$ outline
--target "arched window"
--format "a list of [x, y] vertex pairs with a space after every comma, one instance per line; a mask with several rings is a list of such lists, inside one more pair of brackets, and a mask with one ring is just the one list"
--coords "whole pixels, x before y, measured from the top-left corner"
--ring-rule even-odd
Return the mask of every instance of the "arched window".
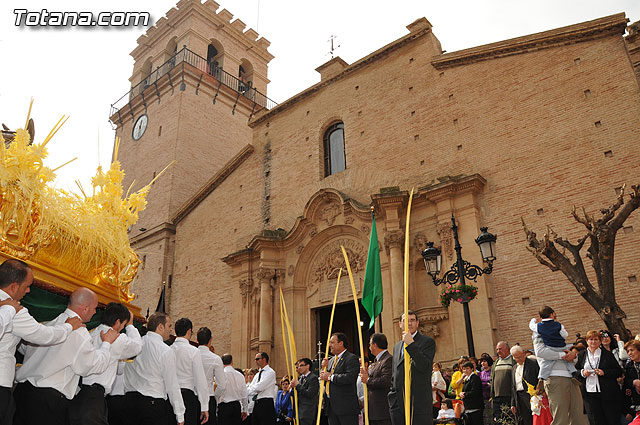
[[215, 78], [220, 79], [221, 71], [223, 67], [224, 53], [224, 49], [221, 43], [216, 40], [211, 40], [211, 42], [207, 48], [207, 65], [209, 70], [209, 74], [213, 75]]
[[325, 173], [325, 177], [345, 170], [346, 167], [344, 136], [344, 124], [341, 122], [337, 122], [330, 126], [324, 134], [324, 151]]

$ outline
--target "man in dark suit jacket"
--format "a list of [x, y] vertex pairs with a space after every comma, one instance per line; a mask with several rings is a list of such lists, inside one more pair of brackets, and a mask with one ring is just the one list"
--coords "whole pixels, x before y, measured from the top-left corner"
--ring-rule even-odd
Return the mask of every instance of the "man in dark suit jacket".
[[371, 336], [369, 347], [372, 354], [376, 356], [376, 361], [370, 365], [369, 370], [361, 369], [361, 379], [363, 383], [367, 384], [368, 393], [369, 419], [371, 425], [391, 425], [391, 421], [388, 407], [387, 396], [391, 387], [392, 379], [392, 357], [387, 350], [388, 344], [386, 336], [381, 333], [375, 333]]
[[322, 366], [327, 368], [320, 375], [320, 379], [326, 380], [324, 397], [325, 403], [325, 411], [328, 417], [329, 425], [357, 425], [360, 408], [357, 393], [356, 383], [360, 368], [357, 356], [347, 351], [347, 340], [345, 334], [338, 332], [331, 336], [329, 344], [331, 352], [334, 356], [330, 361], [324, 360]]
[[[510, 350], [512, 356], [516, 363], [513, 367], [512, 375], [511, 398], [511, 409], [514, 414], [519, 417], [524, 425], [533, 425], [533, 418], [531, 410], [530, 395], [527, 391], [529, 383], [535, 386], [538, 380], [539, 368], [538, 361], [527, 358], [526, 354], [521, 346], [515, 344]], [[516, 377], [520, 378], [520, 383], [518, 382]]]
[[484, 404], [482, 392], [482, 383], [479, 377], [475, 372], [474, 364], [470, 362], [466, 362], [461, 367], [464, 380], [462, 391], [459, 395], [463, 401], [465, 409], [465, 415], [467, 418], [466, 424], [473, 425], [483, 425], [483, 416]]
[[[433, 421], [431, 382], [432, 365], [436, 349], [435, 341], [431, 338], [418, 332], [419, 322], [415, 312], [409, 310], [407, 316], [408, 332], [403, 331], [403, 339], [394, 346], [392, 388], [388, 395], [391, 419], [393, 425], [405, 425], [404, 400], [405, 372], [404, 367], [404, 344], [411, 358], [411, 398], [412, 424], [431, 425]], [[404, 314], [399, 323], [400, 327], [404, 330]]]
[[[310, 371], [312, 363], [309, 358], [301, 358], [296, 364], [296, 369], [300, 376], [299, 380], [292, 380], [290, 386], [292, 395], [295, 394], [294, 389], [297, 389], [299, 422], [300, 425], [310, 425], [315, 424], [317, 415], [319, 384], [318, 377]], [[292, 403], [296, 402], [292, 398]]]

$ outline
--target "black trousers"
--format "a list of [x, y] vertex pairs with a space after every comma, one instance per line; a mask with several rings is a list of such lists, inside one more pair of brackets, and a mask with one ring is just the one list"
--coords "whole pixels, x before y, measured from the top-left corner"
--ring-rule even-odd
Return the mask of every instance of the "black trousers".
[[171, 408], [168, 401], [160, 398], [154, 398], [143, 395], [137, 392], [127, 392], [125, 396], [126, 420], [125, 425], [169, 425], [168, 419]]
[[589, 421], [590, 425], [616, 425], [620, 423], [620, 417], [621, 413], [619, 407], [619, 403], [614, 400], [603, 400], [600, 393], [594, 393], [584, 392], [584, 405]]
[[217, 406], [215, 397], [211, 396], [209, 399], [209, 419], [207, 423], [211, 425], [217, 425], [218, 421], [217, 420]]
[[193, 391], [185, 388], [181, 388], [182, 396], [186, 411], [185, 412], [185, 425], [198, 425], [200, 421], [199, 422], [201, 408], [200, 403], [197, 397]]
[[531, 396], [525, 391], [517, 391], [516, 395], [518, 404], [517, 405], [517, 414], [519, 418], [521, 418], [523, 425], [533, 425], [533, 418], [530, 405]]
[[470, 413], [465, 413], [466, 419], [467, 417], [465, 424], [472, 425], [483, 425], [483, 409], [480, 409]]
[[29, 425], [36, 424], [59, 425], [67, 425], [68, 409], [71, 402], [60, 392], [52, 388], [43, 388], [35, 387], [27, 381], [17, 385], [14, 394], [16, 405], [16, 414], [14, 420], [14, 425]]
[[241, 413], [241, 405], [239, 401], [235, 401], [227, 403], [222, 403], [218, 404], [218, 420], [220, 424], [229, 425], [237, 425], [241, 424], [242, 420]]
[[75, 396], [71, 402], [68, 413], [69, 421], [69, 425], [108, 425], [107, 416], [107, 404], [105, 398], [105, 388], [98, 384], [91, 385], [80, 385], [81, 389]]
[[107, 404], [108, 420], [109, 425], [121, 425], [126, 423], [126, 414], [125, 395], [107, 395], [106, 400]]
[[[328, 413], [328, 421], [329, 425], [358, 425], [358, 414], [350, 415], [343, 415], [339, 416], [334, 413], [330, 408]], [[414, 422], [417, 424], [418, 422]]]
[[273, 398], [263, 398], [255, 400], [252, 416], [252, 425], [274, 425], [276, 419], [275, 406]]
[[15, 406], [12, 393], [11, 388], [4, 387], [0, 387], [0, 425], [12, 425]]

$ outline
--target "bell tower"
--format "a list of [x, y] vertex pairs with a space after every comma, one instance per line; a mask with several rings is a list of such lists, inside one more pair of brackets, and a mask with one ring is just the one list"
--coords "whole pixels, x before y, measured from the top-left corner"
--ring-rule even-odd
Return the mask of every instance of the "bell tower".
[[245, 146], [251, 142], [252, 134], [247, 122], [257, 111], [275, 106], [266, 96], [268, 63], [274, 58], [266, 49], [271, 44], [225, 9], [218, 11], [220, 5], [214, 1], [182, 0], [136, 41], [138, 45], [131, 53], [134, 63], [130, 90], [111, 106], [110, 119], [120, 140], [118, 156], [126, 175], [124, 185], [136, 190], [148, 183], [169, 164], [176, 161], [154, 184], [147, 198], [148, 202], [137, 223], [129, 232], [131, 242], [143, 261], [132, 287], [138, 298], [135, 302], [145, 315], [146, 310], [154, 311], [163, 284], [169, 294], [171, 287], [175, 228], [173, 218], [180, 208], [218, 171]]

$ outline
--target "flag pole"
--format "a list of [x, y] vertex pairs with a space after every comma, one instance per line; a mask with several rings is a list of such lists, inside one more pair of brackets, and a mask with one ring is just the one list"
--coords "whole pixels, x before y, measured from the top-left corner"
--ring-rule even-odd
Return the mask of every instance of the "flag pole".
[[[341, 248], [345, 261], [351, 286], [355, 309], [358, 332], [361, 364], [362, 370], [366, 367], [365, 363], [364, 352], [361, 323], [357, 294], [351, 269], [348, 257], [344, 246], [341, 246]], [[363, 386], [364, 404], [364, 424], [369, 425], [369, 420], [368, 391], [366, 382], [362, 382]]]
[[[409, 290], [409, 252], [409, 232], [410, 216], [413, 194], [413, 187], [409, 196], [407, 210], [405, 236], [404, 281], [404, 331], [408, 333], [408, 312]], [[410, 425], [412, 420], [411, 403], [411, 359], [407, 349], [407, 345], [404, 343], [404, 365], [405, 379], [404, 398], [405, 424]]]

